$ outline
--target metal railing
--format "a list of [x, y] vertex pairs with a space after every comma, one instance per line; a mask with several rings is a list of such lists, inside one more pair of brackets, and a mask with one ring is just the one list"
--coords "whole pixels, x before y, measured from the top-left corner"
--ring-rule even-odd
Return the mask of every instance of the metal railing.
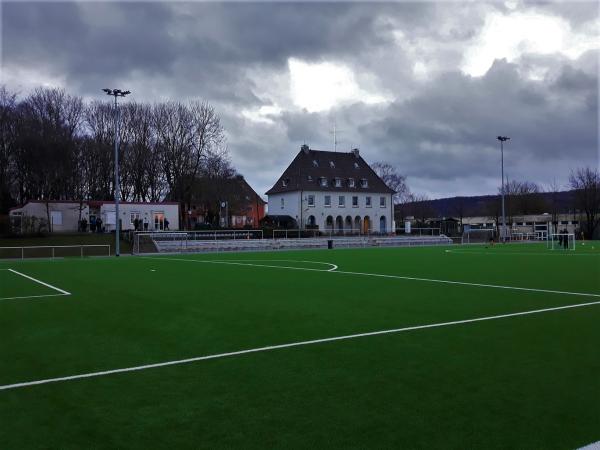
[[397, 235], [413, 235], [424, 236], [422, 235], [429, 236], [437, 236], [441, 234], [441, 228], [437, 227], [410, 227], [410, 233], [407, 233], [405, 227], [400, 227], [395, 230]]
[[[0, 259], [15, 259], [38, 258], [78, 257], [93, 256], [111, 256], [110, 244], [81, 244], [79, 245], [57, 245], [35, 246], [16, 246], [0, 247]], [[104, 249], [107, 251], [95, 252], [100, 254], [90, 254], [89, 250], [94, 249]]]
[[370, 230], [365, 231], [354, 228], [344, 228], [340, 229], [327, 229], [323, 230], [315, 229], [273, 229], [270, 238], [275, 239], [313, 238], [320, 238], [318, 237], [329, 238], [343, 236], [369, 236], [374, 234], [378, 234]]

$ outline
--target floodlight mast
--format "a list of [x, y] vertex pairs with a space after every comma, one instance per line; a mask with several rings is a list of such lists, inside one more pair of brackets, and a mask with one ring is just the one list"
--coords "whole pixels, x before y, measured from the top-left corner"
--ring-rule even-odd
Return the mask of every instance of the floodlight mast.
[[120, 229], [119, 206], [120, 197], [119, 174], [119, 159], [118, 155], [119, 145], [119, 113], [117, 101], [117, 97], [124, 97], [132, 92], [128, 91], [123, 91], [119, 89], [102, 89], [106, 94], [114, 97], [114, 124], [115, 140], [114, 147], [115, 169], [115, 191], [114, 195], [115, 203], [115, 256], [120, 257]]
[[501, 146], [501, 170], [502, 182], [501, 187], [502, 209], [502, 222], [503, 226], [502, 227], [501, 238], [503, 243], [507, 242], [506, 241], [506, 228], [505, 205], [505, 194], [504, 177], [503, 154], [503, 143], [510, 139], [509, 137], [505, 136], [497, 136], [497, 138], [500, 142]]

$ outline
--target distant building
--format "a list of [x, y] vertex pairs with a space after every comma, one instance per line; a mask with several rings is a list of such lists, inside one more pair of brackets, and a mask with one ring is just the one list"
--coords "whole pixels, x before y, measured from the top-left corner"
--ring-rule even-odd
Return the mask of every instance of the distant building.
[[[116, 226], [115, 207], [114, 201], [48, 201], [32, 200], [20, 207], [12, 208], [9, 213], [12, 228], [14, 232], [50, 231], [55, 232], [75, 232], [80, 230], [80, 220], [84, 220], [87, 224], [87, 231], [96, 229], [95, 225], [100, 218], [102, 231], [108, 232], [114, 231]], [[179, 204], [172, 202], [153, 203], [135, 202], [119, 202], [119, 211], [121, 222], [121, 229], [125, 231], [134, 229], [134, 221], [138, 219], [139, 229], [145, 229], [149, 231], [165, 230], [167, 222], [170, 230], [179, 230]]]
[[230, 224], [232, 228], [254, 227], [254, 228], [258, 227], [260, 222], [266, 216], [266, 203], [254, 190], [246, 181], [242, 176], [236, 178], [240, 189], [240, 193], [242, 197], [242, 205], [238, 211], [232, 211], [230, 219]]
[[266, 214], [266, 203], [247, 182], [241, 174], [230, 178], [214, 180], [198, 178], [195, 191], [192, 195], [188, 217], [190, 228], [195, 228], [199, 225], [217, 226], [232, 228], [257, 227]]
[[267, 193], [269, 208], [268, 218], [275, 223], [289, 223], [293, 221], [300, 229], [313, 228], [326, 231], [341, 231], [390, 233], [394, 231], [393, 218], [393, 190], [388, 187], [360, 155], [358, 148], [349, 153], [311, 150], [307, 145], [303, 145], [293, 161]]
[[[547, 214], [514, 215], [506, 220], [506, 224], [509, 235], [516, 239], [524, 238], [541, 239], [546, 239], [549, 233], [559, 233], [565, 230], [569, 233], [575, 233], [579, 237], [581, 231], [580, 220], [572, 214], [556, 214], [553, 221], [552, 215]], [[411, 233], [434, 232], [451, 236], [461, 234], [466, 230], [498, 230], [502, 225], [502, 219], [486, 216], [470, 216], [462, 218], [462, 224], [460, 219], [453, 217], [433, 218], [427, 218], [423, 224], [416, 220], [413, 216], [406, 216], [406, 221], [411, 223]], [[406, 233], [406, 224], [400, 228]]]

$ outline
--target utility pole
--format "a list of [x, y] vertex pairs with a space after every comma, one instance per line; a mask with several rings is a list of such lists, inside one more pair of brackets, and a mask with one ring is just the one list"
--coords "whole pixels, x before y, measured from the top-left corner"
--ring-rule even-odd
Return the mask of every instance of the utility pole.
[[502, 222], [503, 226], [502, 227], [501, 238], [503, 243], [507, 242], [506, 241], [506, 228], [505, 205], [505, 189], [504, 176], [503, 153], [503, 143], [511, 138], [504, 136], [497, 136], [497, 138], [500, 142], [501, 146], [501, 169], [502, 183], [501, 187], [502, 209]]
[[115, 191], [114, 195], [115, 199], [115, 256], [120, 257], [120, 227], [119, 204], [120, 197], [119, 174], [119, 160], [118, 156], [119, 144], [119, 113], [117, 101], [118, 97], [124, 97], [132, 92], [128, 91], [122, 91], [119, 89], [106, 89], [102, 89], [106, 94], [114, 97], [114, 128], [115, 138], [114, 147], [115, 169], [114, 168], [115, 176]]

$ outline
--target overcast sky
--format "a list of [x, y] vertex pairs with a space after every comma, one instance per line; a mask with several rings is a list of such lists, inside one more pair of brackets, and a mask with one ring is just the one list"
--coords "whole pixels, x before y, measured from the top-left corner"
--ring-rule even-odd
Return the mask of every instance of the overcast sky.
[[388, 161], [407, 177], [411, 191], [435, 197], [496, 193], [500, 180], [500, 152], [497, 134], [511, 136], [505, 151], [505, 171], [509, 179], [534, 181], [547, 187], [554, 179], [565, 188], [571, 168], [598, 165], [598, 116], [599, 8], [596, 2], [535, 3], [512, 0], [503, 2], [275, 3], [10, 2], [2, 4], [2, 83], [24, 95], [37, 86], [61, 86], [88, 99], [101, 99], [101, 87], [130, 89], [136, 101], [204, 99], [212, 103], [221, 115], [233, 164], [261, 195], [271, 186], [305, 142], [313, 149], [333, 150], [332, 129], [336, 127], [339, 152], [358, 147], [367, 162]]

